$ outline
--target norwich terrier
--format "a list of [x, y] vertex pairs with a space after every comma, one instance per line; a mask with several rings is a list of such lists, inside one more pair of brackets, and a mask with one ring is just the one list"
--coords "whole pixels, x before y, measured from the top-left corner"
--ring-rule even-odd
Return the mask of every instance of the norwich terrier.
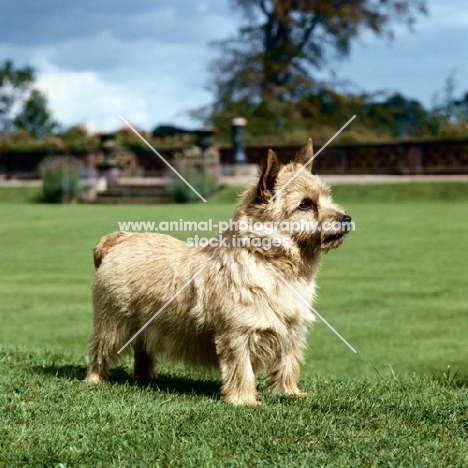
[[332, 203], [328, 187], [311, 171], [313, 148], [310, 139], [293, 160], [286, 165], [281, 164], [273, 151], [269, 150], [260, 179], [243, 194], [228, 228], [204, 246], [190, 246], [184, 242], [163, 234], [114, 232], [100, 239], [93, 251], [97, 270], [93, 286], [94, 333], [89, 343], [89, 360], [86, 382], [95, 383], [107, 380], [109, 366], [117, 360], [119, 350], [140, 330], [145, 327], [131, 343], [134, 353], [134, 375], [136, 379], [156, 379], [154, 368], [159, 356], [182, 361], [193, 366], [216, 367], [220, 370], [222, 398], [229, 403], [256, 406], [260, 404], [257, 398], [255, 372], [261, 368], [268, 372], [270, 388], [277, 392], [303, 397], [297, 386], [307, 325], [315, 319], [308, 306], [314, 298], [316, 275], [322, 253], [340, 246], [352, 220], [342, 208]]

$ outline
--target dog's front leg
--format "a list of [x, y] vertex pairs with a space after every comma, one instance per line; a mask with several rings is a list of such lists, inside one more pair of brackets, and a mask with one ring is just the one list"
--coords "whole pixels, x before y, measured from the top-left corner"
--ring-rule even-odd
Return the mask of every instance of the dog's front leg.
[[307, 394], [300, 391], [297, 386], [297, 382], [300, 372], [299, 363], [302, 359], [302, 351], [296, 346], [294, 344], [292, 349], [281, 357], [278, 363], [273, 366], [270, 371], [271, 377], [267, 385], [275, 392], [293, 395], [299, 397], [307, 396]]
[[156, 379], [157, 376], [154, 370], [155, 359], [152, 355], [147, 352], [145, 341], [140, 335], [135, 341], [134, 350], [134, 376], [135, 380], [145, 381], [150, 380]]
[[227, 336], [219, 337], [215, 342], [220, 367], [222, 384], [222, 396], [224, 400], [235, 405], [242, 405], [257, 406], [262, 404], [257, 399], [255, 376], [252, 365], [248, 343], [248, 336], [242, 335], [237, 337]]

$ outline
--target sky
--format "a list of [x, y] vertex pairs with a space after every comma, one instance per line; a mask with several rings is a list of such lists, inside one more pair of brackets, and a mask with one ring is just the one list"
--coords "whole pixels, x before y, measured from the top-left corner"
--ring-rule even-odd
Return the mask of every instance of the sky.
[[[123, 126], [118, 114], [141, 129], [150, 130], [161, 124], [173, 124], [194, 129], [201, 124], [190, 117], [189, 111], [211, 103], [212, 95], [208, 89], [210, 60], [216, 57], [217, 51], [211, 42], [232, 36], [243, 22], [242, 16], [231, 8], [229, 0], [81, 0], [77, 3], [54, 0], [0, 0], [0, 62], [11, 58], [16, 66], [32, 65], [36, 70], [38, 86], [46, 94], [53, 116], [65, 127], [83, 123], [92, 131], [114, 130]], [[426, 106], [441, 98], [447, 78], [453, 74], [455, 81], [455, 94], [457, 98], [468, 91], [468, 4], [466, 0], [427, 0], [428, 16], [420, 16], [411, 33], [404, 27], [396, 27], [396, 37], [392, 42], [366, 33], [353, 44], [350, 56], [343, 61], [331, 60], [321, 76], [333, 75], [335, 80], [355, 92], [399, 91], [407, 97], [419, 100]]]

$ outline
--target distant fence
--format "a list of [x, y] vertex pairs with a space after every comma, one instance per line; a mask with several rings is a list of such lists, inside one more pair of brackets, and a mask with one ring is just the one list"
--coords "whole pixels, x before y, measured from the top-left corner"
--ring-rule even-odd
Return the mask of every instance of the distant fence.
[[[433, 141], [403, 142], [392, 143], [333, 145], [327, 146], [313, 162], [314, 172], [325, 174], [463, 174], [468, 173], [468, 140], [435, 140]], [[246, 148], [247, 156], [249, 163], [260, 163], [266, 155], [269, 148], [273, 149], [284, 164], [294, 158], [300, 148], [299, 146], [272, 146], [251, 146]], [[221, 147], [220, 152], [221, 163], [227, 164], [232, 159], [232, 147]], [[314, 146], [315, 153], [319, 150], [321, 146]]]
[[[38, 166], [43, 159], [56, 153], [56, 150], [51, 151], [45, 150], [19, 150], [15, 151], [11, 151], [0, 154], [0, 174], [9, 178], [13, 177], [20, 178], [36, 178], [39, 176], [38, 171]], [[75, 152], [71, 155], [82, 161], [84, 166], [94, 167], [94, 160], [93, 153], [85, 150]]]
[[[314, 162], [314, 172], [322, 174], [468, 174], [468, 139], [464, 140], [440, 140], [369, 144], [330, 145], [324, 149]], [[41, 160], [52, 153], [47, 151], [17, 151], [0, 154], [0, 174], [7, 177], [20, 177], [29, 178], [38, 176], [37, 167]], [[136, 150], [116, 155], [123, 169], [130, 173], [135, 173], [139, 175], [154, 176], [166, 174], [168, 169], [164, 162], [149, 150]], [[299, 146], [247, 146], [246, 152], [249, 163], [261, 163], [270, 147], [274, 150], [281, 161], [285, 163], [293, 159], [300, 148]], [[81, 160], [85, 169], [91, 174], [101, 156], [95, 149], [73, 152], [73, 156]], [[219, 147], [221, 164], [229, 164], [232, 160], [232, 147]], [[167, 161], [173, 160], [173, 154], [182, 148], [157, 149]], [[316, 153], [321, 146], [315, 146]]]

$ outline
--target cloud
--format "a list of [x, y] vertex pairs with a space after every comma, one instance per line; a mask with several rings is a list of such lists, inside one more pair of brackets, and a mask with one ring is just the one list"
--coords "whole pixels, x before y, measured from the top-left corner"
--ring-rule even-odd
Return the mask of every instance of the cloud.
[[7, 43], [26, 46], [31, 44], [40, 45], [56, 44], [63, 41], [72, 40], [94, 36], [98, 31], [105, 31], [120, 39], [149, 39], [161, 42], [182, 43], [204, 43], [207, 37], [216, 35], [229, 20], [227, 5], [220, 0], [207, 0], [203, 2], [180, 0], [174, 0], [165, 2], [150, 0], [135, 0], [131, 2], [127, 0], [81, 0], [77, 2], [65, 2], [54, 0], [34, 0], [34, 2], [13, 2], [6, 0], [0, 0], [0, 8], [4, 13], [0, 18], [0, 29], [2, 33], [2, 41]]
[[[0, 0], [0, 31], [0, 60], [10, 58], [19, 66], [31, 65], [36, 68], [40, 86], [46, 93], [54, 116], [66, 126], [86, 122], [94, 130], [109, 130], [122, 126], [118, 113], [139, 126], [150, 129], [160, 123], [173, 123], [185, 126], [198, 125], [188, 117], [187, 111], [208, 103], [213, 98], [204, 88], [208, 79], [208, 62], [218, 51], [208, 47], [208, 42], [232, 36], [241, 23], [239, 14], [229, 10], [229, 0], [156, 0], [81, 0], [77, 2], [65, 2], [56, 0], [12, 1]], [[429, 18], [422, 17], [416, 22], [414, 35], [398, 25], [396, 40], [390, 44], [369, 34], [364, 35], [353, 47], [350, 58], [343, 62], [330, 63], [328, 69], [333, 69], [340, 80], [350, 79], [361, 91], [398, 90], [429, 105], [436, 90], [443, 88], [444, 81], [455, 68], [458, 82], [464, 91], [468, 82], [468, 57], [464, 50], [468, 40], [466, 0], [428, 0]]]
[[103, 79], [100, 74], [93, 72], [65, 72], [56, 70], [43, 73], [39, 76], [38, 84], [48, 97], [50, 107], [55, 117], [66, 125], [81, 124], [85, 123], [91, 131], [106, 130], [112, 130], [121, 127], [123, 122], [117, 117], [119, 113], [137, 126], [147, 129], [153, 129], [158, 123], [171, 122], [190, 127], [194, 125], [188, 114], [189, 110], [200, 106], [209, 101], [209, 93], [193, 92], [191, 87], [175, 78], [166, 75], [158, 77], [156, 73], [153, 80], [141, 76], [139, 81], [131, 80], [110, 81]]
[[445, 2], [441, 0], [428, 1], [429, 16], [419, 18], [412, 32], [402, 27], [396, 28], [395, 40], [391, 42], [379, 40], [370, 34], [366, 34], [354, 45], [349, 58], [333, 66], [334, 73], [341, 78], [345, 77], [355, 85], [351, 89], [369, 92], [384, 90], [391, 92], [399, 91], [408, 97], [417, 99], [428, 107], [433, 105], [436, 95], [441, 95], [448, 77], [455, 71], [456, 91], [457, 96], [468, 90], [468, 53], [464, 51], [464, 44], [468, 44], [468, 11], [464, 8], [465, 0], [456, 0], [452, 2]]
[[210, 41], [223, 38], [235, 31], [236, 26], [225, 4], [216, 0], [193, 2], [178, 0], [170, 2], [157, 2], [145, 0], [104, 2], [100, 0], [60, 3], [44, 0], [37, 0], [27, 8], [20, 2], [8, 3], [8, 15], [0, 17], [0, 25], [3, 29], [0, 45], [0, 58], [13, 58], [17, 65], [33, 65], [38, 72], [39, 85], [46, 94], [55, 117], [66, 126], [86, 121], [92, 130], [117, 128], [122, 124], [116, 113], [121, 113], [140, 126], [152, 128], [163, 121], [188, 126], [197, 125], [188, 117], [188, 110], [199, 107], [209, 102], [210, 96], [205, 89], [208, 64], [215, 51], [207, 46]]

